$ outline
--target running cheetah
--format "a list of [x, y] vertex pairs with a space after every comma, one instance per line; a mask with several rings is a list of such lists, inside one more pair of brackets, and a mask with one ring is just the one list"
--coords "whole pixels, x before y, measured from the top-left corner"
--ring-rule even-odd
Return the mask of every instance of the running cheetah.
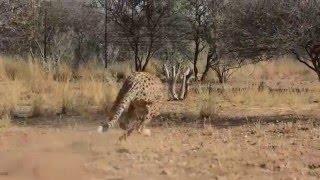
[[[159, 115], [159, 111], [165, 104], [170, 98], [168, 91], [168, 89], [171, 94], [171, 100], [183, 100], [187, 93], [188, 88], [189, 80], [193, 72], [188, 68], [184, 73], [180, 73], [180, 65], [177, 70], [174, 66], [172, 69], [171, 74], [166, 66], [165, 68], [166, 76], [169, 81], [169, 87], [162, 83], [162, 81], [156, 76], [146, 72], [136, 72], [129, 76], [125, 81], [108, 116], [109, 121], [104, 123], [98, 127], [98, 132], [103, 132], [107, 130], [117, 124], [121, 116], [125, 110], [129, 110], [128, 111], [129, 118], [136, 114], [137, 120], [129, 122], [128, 118], [125, 122], [119, 122], [119, 126], [124, 130], [127, 130], [125, 134], [119, 138], [124, 139], [131, 134], [134, 130], [138, 130], [139, 133], [145, 132], [149, 132], [150, 135], [150, 130], [143, 128], [149, 122], [155, 117]], [[176, 94], [175, 88], [176, 82], [178, 78], [182, 78], [182, 82], [181, 89], [179, 96]]]

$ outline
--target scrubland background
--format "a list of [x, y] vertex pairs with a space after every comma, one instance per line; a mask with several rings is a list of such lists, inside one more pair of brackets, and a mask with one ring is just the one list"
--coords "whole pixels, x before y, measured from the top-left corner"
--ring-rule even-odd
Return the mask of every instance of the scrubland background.
[[[77, 70], [72, 70], [68, 64], [59, 64], [55, 67], [45, 66], [41, 65], [38, 60], [24, 60], [1, 57], [0, 62], [0, 99], [0, 108], [1, 116], [5, 118], [12, 117], [30, 117], [53, 116], [65, 114], [74, 115], [83, 115], [89, 118], [92, 113], [104, 114], [111, 106], [116, 97], [124, 79], [134, 71], [131, 64], [127, 62], [113, 64], [110, 70], [106, 70], [94, 61], [81, 67]], [[197, 116], [209, 116], [219, 112], [219, 109], [232, 107], [249, 109], [252, 108], [257, 108], [256, 116], [265, 111], [273, 111], [269, 108], [276, 110], [283, 108], [288, 110], [297, 111], [302, 108], [318, 108], [320, 99], [319, 92], [320, 91], [316, 76], [308, 69], [293, 59], [283, 58], [244, 66], [239, 69], [234, 70], [230, 78], [229, 82], [222, 85], [218, 83], [214, 73], [209, 74], [209, 79], [205, 82], [191, 85], [191, 92], [187, 106], [194, 107], [191, 112]], [[152, 63], [146, 70], [153, 73], [162, 78], [163, 76], [160, 62], [156, 63]]]
[[[44, 66], [38, 61], [16, 59], [1, 57], [0, 64], [0, 106], [1, 110], [0, 131], [0, 176], [4, 178], [23, 179], [91, 179], [142, 179], [151, 177], [155, 179], [190, 179], [194, 178], [215, 179], [250, 179], [289, 178], [315, 179], [319, 178], [319, 106], [320, 99], [319, 84], [315, 75], [293, 59], [285, 58], [245, 66], [233, 72], [229, 82], [222, 85], [218, 83], [214, 74], [205, 82], [192, 85], [188, 98], [184, 101], [172, 103], [171, 111], [166, 111], [151, 124], [152, 133], [151, 138], [133, 134], [126, 142], [119, 142], [117, 138], [123, 134], [118, 128], [103, 134], [94, 133], [97, 125], [96, 120], [105, 120], [104, 115], [115, 99], [123, 81], [133, 70], [129, 63], [113, 64], [109, 71], [95, 63], [88, 64], [74, 71], [66, 64], [60, 64], [54, 68]], [[154, 64], [147, 69], [151, 73], [157, 73], [161, 64]], [[71, 171], [65, 174], [65, 169]]]
[[[137, 179], [320, 179], [320, 174], [320, 17], [320, 2], [316, 0], [178, 0], [73, 0], [0, 0], [0, 179], [37, 179], [41, 180], [58, 179], [110, 180]], [[135, 133], [126, 141], [117, 141], [123, 132], [118, 127], [102, 134], [95, 133], [99, 122], [107, 120], [105, 115], [112, 105], [125, 78], [135, 71], [146, 71], [156, 75], [166, 82], [162, 68], [163, 64], [189, 66], [194, 72], [190, 85], [190, 91], [185, 101], [170, 101], [162, 110], [161, 115], [150, 123], [151, 137]]]

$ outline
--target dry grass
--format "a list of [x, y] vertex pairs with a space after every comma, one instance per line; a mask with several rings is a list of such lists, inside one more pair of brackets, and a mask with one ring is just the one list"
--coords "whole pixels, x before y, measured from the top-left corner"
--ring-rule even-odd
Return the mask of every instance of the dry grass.
[[133, 65], [127, 62], [118, 62], [120, 63], [115, 63], [111, 64], [109, 68], [112, 75], [114, 77], [118, 79], [123, 79], [127, 77], [133, 72], [134, 72], [134, 68]]
[[[92, 64], [90, 64], [85, 67], [80, 67], [77, 72], [73, 72], [71, 68], [66, 64], [62, 64], [55, 68], [51, 68], [47, 70], [36, 61], [22, 61], [6, 58], [2, 58], [0, 61], [0, 87], [0, 111], [2, 115], [11, 114], [19, 116], [25, 114], [32, 114], [32, 116], [45, 115], [53, 115], [61, 113], [64, 111], [71, 112], [96, 111], [104, 111], [114, 100], [118, 91], [119, 85], [113, 77], [110, 72], [104, 70], [96, 67]], [[30, 110], [33, 112], [22, 112]]]
[[11, 123], [11, 119], [10, 116], [6, 115], [0, 118], [0, 133], [9, 127], [10, 127]]
[[[109, 70], [107, 71], [94, 61], [84, 66], [75, 71], [66, 64], [60, 64], [55, 67], [45, 68], [36, 60], [20, 60], [9, 58], [0, 58], [0, 115], [11, 114], [15, 115], [42, 116], [53, 115], [61, 113], [92, 113], [103, 112], [110, 107], [116, 97], [122, 81], [134, 71], [132, 64], [125, 62], [116, 63], [111, 65]], [[236, 92], [228, 91], [223, 93], [203, 91], [194, 98], [199, 100], [202, 107], [201, 114], [206, 117], [214, 115], [224, 108], [236, 107], [241, 108], [287, 108], [291, 109], [313, 105], [320, 101], [320, 95], [316, 92], [308, 92], [301, 94], [291, 92], [273, 93], [266, 91], [259, 91], [256, 89], [251, 89]], [[285, 85], [290, 87], [294, 82], [299, 87], [300, 83], [309, 82], [308, 87], [311, 83], [320, 90], [319, 86], [315, 81], [316, 79], [311, 72], [302, 65], [289, 58], [285, 58], [277, 61], [263, 62], [257, 64], [245, 66], [233, 73], [230, 80], [230, 85], [240, 84], [246, 86], [248, 86], [253, 83], [257, 84], [262, 81], [273, 82], [277, 85], [281, 82], [285, 82]], [[147, 68], [148, 72], [161, 76], [161, 64], [153, 59]], [[211, 79], [216, 78], [211, 73]]]
[[302, 114], [309, 115], [308, 111], [316, 112], [320, 107], [320, 91], [308, 92], [299, 92], [301, 93], [293, 92], [271, 92], [267, 90], [260, 91], [257, 89], [248, 89], [246, 90], [233, 92], [233, 91], [218, 92], [216, 91], [210, 92], [207, 90], [203, 90], [198, 92], [200, 97], [200, 105], [198, 105], [200, 108], [200, 117], [207, 118], [212, 118], [216, 117], [220, 115], [225, 116], [230, 116], [231, 114], [237, 116], [265, 116], [287, 114]]
[[262, 62], [252, 65], [248, 65], [243, 67], [238, 70], [236, 70], [230, 80], [231, 81], [238, 81], [244, 82], [253, 81], [257, 82], [262, 81], [279, 81], [283, 80], [291, 82], [294, 81], [316, 81], [317, 79], [315, 74], [309, 69], [304, 65], [298, 62], [294, 59], [289, 57], [284, 57], [282, 58], [267, 62]]
[[[187, 102], [174, 102], [172, 110], [176, 113], [188, 111], [209, 120], [203, 122], [204, 128], [195, 128], [195, 124], [189, 123], [179, 126], [151, 127], [153, 133], [150, 138], [133, 134], [127, 142], [117, 142], [121, 132], [115, 128], [104, 134], [99, 134], [84, 130], [92, 127], [87, 124], [69, 125], [74, 130], [70, 132], [68, 121], [78, 123], [78, 119], [87, 119], [82, 115], [106, 111], [115, 99], [123, 78], [127, 77], [133, 70], [131, 65], [127, 63], [113, 64], [108, 72], [93, 62], [74, 71], [66, 64], [61, 64], [54, 68], [45, 68], [36, 61], [21, 61], [8, 58], [0, 58], [0, 132], [4, 132], [0, 139], [0, 153], [5, 154], [0, 162], [0, 176], [7, 176], [13, 179], [39, 178], [72, 179], [104, 178], [115, 179], [143, 179], [150, 177], [157, 179], [234, 179], [320, 179], [319, 130], [318, 120], [300, 118], [299, 112], [306, 115], [315, 110], [319, 118], [320, 100], [319, 85], [310, 71], [294, 61], [280, 62], [266, 62], [246, 66], [234, 72], [230, 84], [232, 88], [237, 83], [251, 88], [241, 90], [211, 91], [205, 88], [190, 93]], [[272, 92], [267, 89], [259, 91], [257, 85], [262, 81], [280, 82], [289, 81], [284, 87], [299, 86], [308, 80], [307, 87], [317, 91], [298, 92]], [[26, 128], [17, 126], [10, 128], [11, 115], [22, 116], [52, 116], [52, 117], [39, 118], [40, 128], [33, 124]], [[61, 113], [76, 113], [83, 116], [67, 116], [63, 119], [68, 128], [56, 130], [55, 120], [61, 118], [54, 116]], [[285, 119], [278, 115], [274, 120], [271, 116], [261, 117], [265, 115], [286, 114], [298, 113]], [[160, 65], [152, 64], [148, 67], [148, 72], [157, 73]], [[41, 121], [51, 121], [54, 128], [43, 128]], [[65, 169], [72, 167], [71, 173], [65, 173]], [[226, 120], [229, 124], [214, 121]], [[219, 119], [219, 116], [228, 118]]]
[[[313, 82], [318, 80], [314, 72], [306, 67], [306, 66], [300, 63], [293, 58], [289, 57], [283, 57], [281, 58], [268, 61], [260, 62], [259, 63], [246, 65], [240, 68], [231, 71], [232, 74], [229, 80], [229, 83], [247, 83], [265, 81], [277, 81], [275, 82], [284, 81], [290, 82], [303, 81], [308, 81]], [[208, 78], [207, 80], [211, 82], [217, 81], [216, 75], [213, 71], [209, 71]], [[199, 66], [200, 67], [204, 67], [204, 63], [200, 63]], [[200, 68], [201, 73], [203, 70]]]

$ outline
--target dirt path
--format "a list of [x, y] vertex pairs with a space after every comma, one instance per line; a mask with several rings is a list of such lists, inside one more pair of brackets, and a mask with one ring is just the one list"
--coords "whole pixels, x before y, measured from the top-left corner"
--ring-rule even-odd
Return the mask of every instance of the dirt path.
[[93, 131], [94, 125], [82, 125], [62, 127], [48, 126], [34, 126], [22, 127], [14, 126], [0, 134], [0, 179], [25, 180], [56, 180], [85, 179], [83, 180], [114, 179], [271, 179], [320, 179], [320, 132], [318, 120], [310, 120], [301, 122], [254, 123], [228, 127], [212, 127], [207, 125], [203, 128], [197, 128], [193, 125], [183, 126], [156, 127], [152, 128], [152, 137], [146, 137], [135, 134], [125, 142], [119, 142], [118, 138], [122, 133], [119, 129], [112, 130], [104, 134], [98, 134]]

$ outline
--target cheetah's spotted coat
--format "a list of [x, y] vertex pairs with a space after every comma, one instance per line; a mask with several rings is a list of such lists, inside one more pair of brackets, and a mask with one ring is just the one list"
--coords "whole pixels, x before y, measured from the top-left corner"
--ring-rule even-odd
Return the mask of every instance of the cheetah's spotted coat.
[[[169, 99], [166, 87], [159, 78], [155, 76], [145, 72], [136, 72], [129, 76], [125, 81], [110, 112], [108, 116], [109, 116], [109, 122], [100, 127], [100, 131], [103, 131], [114, 126], [118, 122], [120, 117], [124, 111], [128, 109], [129, 116], [132, 116], [134, 114], [139, 114], [138, 120], [133, 122], [120, 122], [119, 124], [121, 128], [128, 131], [126, 135], [130, 135], [130, 134], [134, 129], [138, 129], [140, 133], [143, 129], [145, 124], [151, 121], [155, 116], [159, 115], [159, 110], [165, 102]], [[129, 125], [132, 127], [127, 127]]]
[[[164, 66], [165, 70], [165, 74], [169, 84], [168, 88], [163, 84], [159, 78], [154, 75], [150, 74], [146, 72], [138, 72], [134, 73], [127, 78], [124, 83], [109, 114], [109, 121], [98, 128], [98, 132], [102, 132], [112, 127], [119, 122], [120, 127], [127, 131], [120, 139], [128, 137], [136, 128], [140, 132], [150, 134], [150, 130], [144, 129], [145, 124], [149, 122], [156, 116], [160, 114], [160, 109], [166, 107], [169, 96], [168, 89], [170, 92], [173, 100], [182, 100], [186, 97], [188, 89], [188, 85], [192, 72], [189, 67], [183, 74], [181, 71], [181, 67], [179, 63], [177, 67], [172, 66], [172, 71], [170, 72], [166, 65]], [[129, 118], [133, 116], [138, 120], [134, 121], [130, 121], [128, 118], [124, 121], [120, 122], [119, 121], [120, 117], [126, 109], [128, 112]], [[176, 83], [178, 78], [182, 79], [182, 83], [180, 88], [180, 92], [181, 93], [177, 94], [176, 89]]]

